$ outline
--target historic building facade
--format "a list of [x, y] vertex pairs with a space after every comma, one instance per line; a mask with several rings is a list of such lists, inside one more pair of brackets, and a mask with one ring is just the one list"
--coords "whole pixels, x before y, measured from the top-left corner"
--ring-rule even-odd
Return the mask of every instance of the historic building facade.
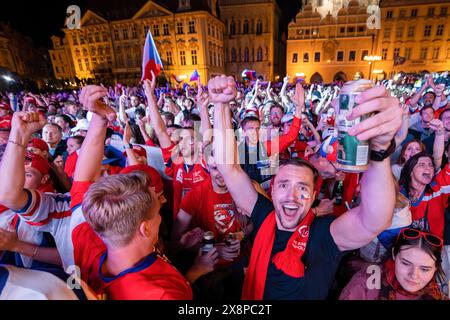
[[285, 72], [285, 43], [283, 43], [279, 25], [281, 12], [275, 0], [220, 0], [220, 15], [226, 26], [226, 31], [224, 44], [226, 60], [225, 64], [227, 73], [237, 75], [241, 79], [241, 74], [244, 69], [248, 69], [255, 70], [258, 76], [260, 75], [269, 80], [277, 79], [283, 76]]
[[[217, 16], [217, 0], [183, 0], [166, 2], [162, 1], [158, 2], [149, 0], [145, 2], [138, 10], [127, 16], [121, 16], [117, 19], [108, 19], [108, 15], [88, 9], [82, 16], [80, 29], [63, 29], [65, 34], [63, 46], [69, 50], [68, 58], [72, 60], [74, 68], [74, 76], [80, 79], [94, 78], [103, 81], [135, 82], [141, 79], [142, 51], [147, 33], [150, 29], [164, 66], [163, 74], [170, 82], [175, 78], [186, 81], [195, 69], [205, 81], [214, 74], [224, 73], [225, 68], [223, 38], [225, 27], [224, 23]], [[54, 68], [60, 61], [55, 61], [51, 55]]]
[[[308, 2], [289, 25], [287, 45], [287, 74], [292, 77], [303, 76], [307, 82], [332, 81], [338, 79], [349, 80], [360, 77], [371, 78], [380, 78], [389, 77], [398, 72], [444, 71], [450, 69], [450, 20], [447, 14], [450, 4], [450, 0], [381, 0], [379, 4], [380, 8], [380, 29], [369, 29], [367, 23], [368, 17], [367, 6], [378, 1], [362, 0], [329, 0], [325, 1], [313, 0]], [[371, 62], [364, 60], [364, 56], [378, 56], [379, 61]]]

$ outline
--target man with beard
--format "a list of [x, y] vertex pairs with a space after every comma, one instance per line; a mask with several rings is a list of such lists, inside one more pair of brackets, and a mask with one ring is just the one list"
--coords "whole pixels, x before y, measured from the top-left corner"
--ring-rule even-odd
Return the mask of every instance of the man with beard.
[[174, 221], [179, 210], [179, 206], [184, 196], [194, 187], [198, 185], [208, 178], [209, 174], [203, 159], [196, 150], [196, 146], [193, 128], [182, 128], [179, 132], [179, 142], [177, 146], [172, 142], [159, 112], [154, 94], [156, 78], [152, 72], [152, 80], [145, 80], [144, 83], [145, 94], [148, 102], [148, 110], [152, 126], [158, 139], [166, 166], [165, 171], [167, 175], [173, 179], [173, 190], [174, 194], [173, 211], [173, 215]]
[[271, 106], [270, 107], [270, 120], [271, 124], [267, 127], [268, 132], [267, 137], [271, 140], [276, 137], [279, 136], [282, 131], [282, 126], [281, 119], [283, 118], [284, 114], [284, 108], [280, 105], [275, 102], [270, 102]]
[[317, 180], [318, 172], [308, 161], [293, 158], [281, 166], [275, 178], [271, 201], [258, 194], [247, 175], [235, 161], [235, 151], [234, 138], [227, 103], [235, 98], [236, 92], [233, 79], [224, 75], [209, 80], [210, 101], [215, 104], [215, 122], [216, 136], [214, 142], [217, 165], [235, 202], [252, 220], [256, 236], [243, 290], [243, 299], [326, 299], [340, 260], [344, 251], [357, 249], [367, 244], [391, 223], [396, 198], [389, 157], [395, 148], [394, 135], [400, 127], [402, 110], [397, 99], [386, 95], [386, 89], [380, 85], [359, 94], [355, 101], [359, 104], [347, 117], [352, 120], [368, 112], [379, 112], [376, 115], [360, 123], [349, 130], [349, 134], [355, 136], [360, 140], [370, 140], [372, 150], [369, 168], [364, 174], [361, 184], [361, 205], [348, 211], [338, 218], [330, 217], [315, 217], [311, 209], [315, 196], [314, 187]]

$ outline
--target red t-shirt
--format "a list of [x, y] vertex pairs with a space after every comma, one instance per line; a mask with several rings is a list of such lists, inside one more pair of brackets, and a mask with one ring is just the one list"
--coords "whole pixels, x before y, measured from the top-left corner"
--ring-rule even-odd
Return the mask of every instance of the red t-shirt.
[[186, 194], [193, 188], [201, 183], [210, 176], [208, 171], [207, 171], [204, 159], [201, 159], [201, 163], [197, 163], [190, 166], [185, 164], [182, 157], [178, 155], [175, 160], [172, 160], [172, 152], [176, 146], [173, 144], [167, 148], [161, 148], [165, 164], [166, 164], [165, 173], [173, 179], [173, 195], [174, 199], [173, 206], [174, 221], [179, 211], [181, 201]]
[[78, 153], [75, 151], [66, 158], [66, 160], [64, 170], [68, 177], [71, 178], [72, 178], [76, 167], [76, 165], [78, 158]]

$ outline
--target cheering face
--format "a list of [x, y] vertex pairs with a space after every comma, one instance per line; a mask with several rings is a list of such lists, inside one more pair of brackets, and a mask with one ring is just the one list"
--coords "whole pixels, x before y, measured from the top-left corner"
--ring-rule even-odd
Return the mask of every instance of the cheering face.
[[431, 183], [432, 180], [434, 175], [434, 167], [431, 159], [427, 157], [421, 157], [414, 168], [412, 174], [412, 181], [414, 181], [423, 185], [427, 185], [427, 184]]
[[273, 108], [270, 112], [270, 120], [273, 126], [277, 127], [281, 125], [281, 119], [283, 116], [283, 111], [279, 108]]
[[59, 125], [63, 130], [67, 130], [65, 129], [69, 128], [69, 123], [68, 123], [63, 119], [65, 118], [60, 117], [56, 117], [55, 119], [55, 123]]
[[67, 151], [69, 155], [70, 155], [78, 149], [80, 148], [80, 145], [78, 144], [76, 140], [69, 138], [67, 142]]
[[450, 131], [450, 112], [446, 111], [448, 112], [443, 113], [442, 116], [442, 120], [444, 127], [446, 131]]
[[402, 287], [408, 292], [413, 293], [423, 289], [432, 279], [436, 270], [436, 262], [430, 255], [419, 248], [411, 247], [400, 251], [395, 258], [395, 274], [396, 278]]
[[314, 200], [314, 177], [312, 172], [309, 168], [290, 165], [282, 166], [275, 178], [272, 195], [273, 204], [275, 208], [277, 225], [280, 230], [289, 231], [294, 231], [300, 222], [306, 215], [310, 209]]
[[214, 157], [210, 156], [208, 160], [208, 170], [210, 174], [213, 184], [220, 188], [226, 188], [225, 182], [223, 177], [217, 168]]
[[406, 149], [403, 156], [405, 160], [405, 162], [409, 160], [410, 158], [416, 154], [420, 153], [423, 150], [418, 142], [410, 142]]
[[180, 135], [179, 147], [180, 149], [181, 155], [186, 158], [192, 156], [194, 153], [194, 131], [192, 130], [181, 130]]
[[136, 96], [131, 96], [130, 99], [130, 103], [132, 107], [137, 107], [139, 104], [139, 98]]
[[432, 93], [428, 93], [423, 96], [423, 102], [424, 106], [429, 106], [433, 105], [435, 98], [435, 97]]
[[422, 111], [421, 116], [423, 122], [427, 124], [429, 124], [434, 118], [434, 112], [432, 108], [425, 109], [427, 110]]
[[37, 169], [33, 168], [28, 165], [25, 165], [25, 180], [24, 187], [25, 189], [34, 190], [38, 189], [41, 186], [42, 182], [43, 176]]
[[172, 127], [171, 128], [167, 128], [167, 132], [170, 138], [171, 142], [175, 144], [175, 145], [179, 143], [180, 139], [179, 129]]
[[250, 121], [246, 123], [244, 129], [243, 127], [244, 132], [244, 136], [248, 139], [248, 143], [251, 145], [256, 145], [258, 141], [259, 137], [258, 138], [259, 134], [260, 125], [258, 121]]

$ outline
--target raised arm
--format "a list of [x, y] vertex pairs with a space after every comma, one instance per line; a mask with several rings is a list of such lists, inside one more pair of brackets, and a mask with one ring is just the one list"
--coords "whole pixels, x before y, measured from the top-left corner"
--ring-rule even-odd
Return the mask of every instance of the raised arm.
[[408, 130], [410, 125], [410, 118], [409, 109], [407, 105], [406, 104], [403, 108], [402, 115], [402, 123], [400, 128], [396, 134], [395, 137], [396, 147], [400, 147], [403, 142], [406, 138], [408, 134]]
[[444, 84], [440, 84], [434, 87], [436, 96], [433, 104], [433, 108], [434, 110], [438, 110], [442, 101], [442, 95], [446, 88]]
[[418, 92], [413, 96], [409, 102], [409, 106], [411, 110], [412, 111], [413, 111], [417, 109], [417, 105], [422, 95], [429, 85], [428, 80], [422, 85], [422, 86]]
[[2, 178], [0, 185], [0, 204], [13, 210], [20, 210], [26, 206], [28, 198], [28, 193], [24, 190], [25, 176], [25, 170], [24, 165], [26, 148], [30, 139], [32, 134], [41, 130], [46, 123], [46, 119], [38, 113], [32, 112], [15, 112], [12, 119], [12, 126], [9, 138], [0, 166], [0, 175]]
[[209, 117], [208, 109], [209, 99], [208, 95], [204, 92], [201, 83], [199, 83], [198, 88], [196, 99], [197, 107], [199, 110], [201, 120], [200, 131], [204, 143], [208, 143], [212, 141], [212, 128], [211, 123]]
[[108, 122], [108, 121], [115, 120], [116, 114], [114, 110], [102, 102], [101, 98], [107, 95], [107, 89], [99, 86], [90, 85], [83, 88], [80, 97], [80, 101], [84, 108], [94, 113], [93, 114], [85, 140], [80, 150], [74, 175], [74, 181], [82, 182], [95, 181], [100, 175], [102, 162], [104, 154], [104, 144]]
[[132, 134], [129, 124], [127, 124], [124, 131], [123, 138], [123, 142], [125, 146], [125, 151], [127, 155], [127, 161], [129, 166], [135, 165], [139, 164], [137, 160], [136, 155], [130, 143]]
[[161, 148], [169, 148], [172, 144], [170, 137], [167, 132], [167, 129], [161, 116], [158, 109], [155, 98], [154, 93], [156, 82], [156, 78], [153, 72], [151, 72], [152, 77], [151, 81], [147, 79], [144, 82], [144, 88], [145, 94], [147, 98], [148, 104], [148, 115], [149, 113], [151, 123], [154, 129], [159, 142]]
[[227, 187], [230, 192], [235, 203], [239, 207], [249, 216], [252, 212], [257, 200], [257, 192], [254, 188], [249, 177], [241, 168], [237, 160], [237, 150], [234, 132], [232, 128], [231, 117], [231, 113], [229, 109], [228, 103], [236, 97], [236, 88], [233, 78], [222, 75], [214, 78], [209, 81], [208, 88], [211, 102], [214, 103], [214, 154], [218, 169], [224, 178]]
[[442, 165], [442, 161], [445, 148], [445, 129], [443, 124], [441, 120], [437, 119], [433, 119], [430, 123], [430, 127], [435, 131], [435, 137], [433, 147], [433, 155], [434, 163], [436, 170], [440, 169], [441, 165]]
[[[341, 251], [357, 249], [368, 243], [391, 224], [396, 199], [396, 195], [389, 157], [381, 161], [370, 161], [368, 170], [364, 172], [361, 184], [361, 204], [342, 215], [331, 224], [330, 230], [335, 242]], [[364, 92], [357, 97], [358, 105], [347, 118], [354, 119], [364, 114], [374, 112], [378, 113], [349, 130], [349, 134], [355, 136], [360, 140], [370, 140], [371, 148], [376, 151], [388, 149], [392, 139], [400, 127], [402, 110], [399, 106], [399, 101], [395, 98], [386, 96], [386, 89], [381, 85]]]

